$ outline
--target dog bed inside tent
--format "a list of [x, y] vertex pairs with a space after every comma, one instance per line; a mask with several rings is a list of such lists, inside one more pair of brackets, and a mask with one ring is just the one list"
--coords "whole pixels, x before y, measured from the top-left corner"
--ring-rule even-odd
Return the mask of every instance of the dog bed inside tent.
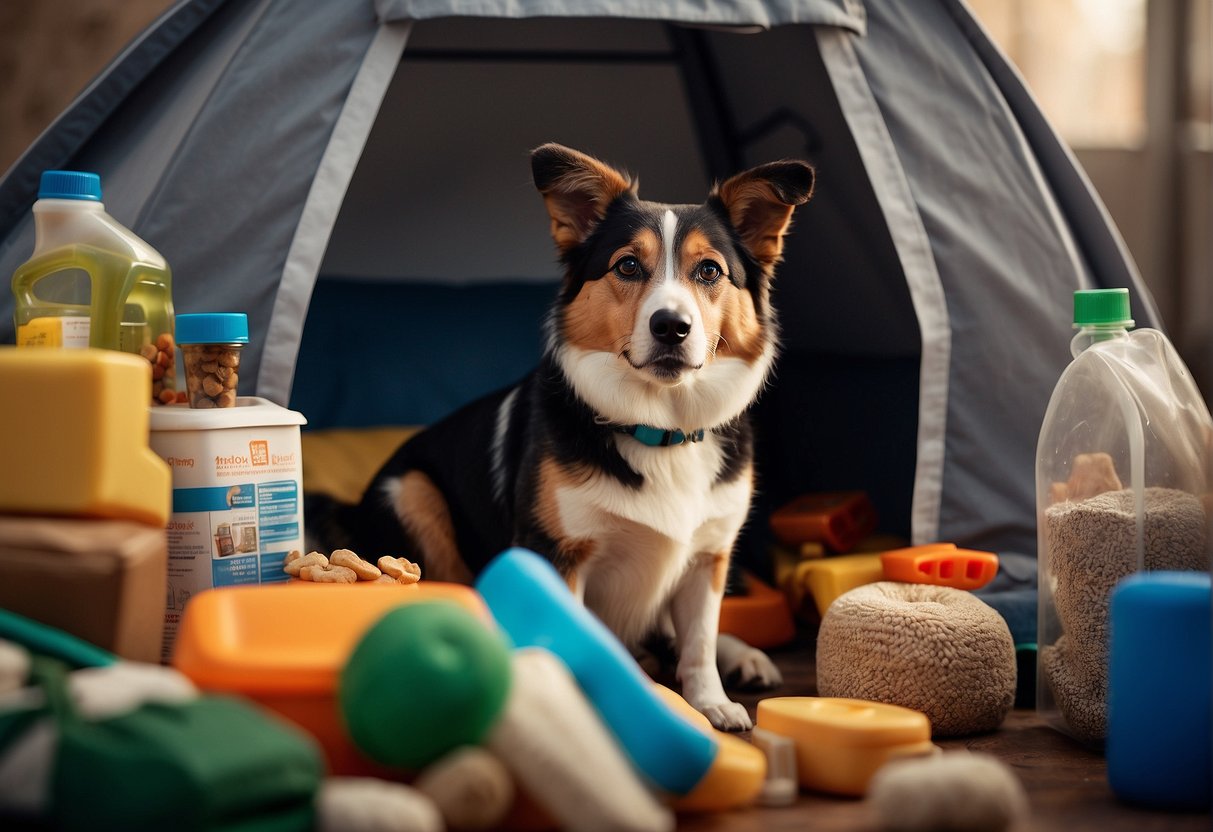
[[[542, 202], [529, 180], [528, 150], [558, 140], [637, 174], [643, 199], [698, 203], [716, 179], [781, 156], [807, 159], [817, 167], [816, 196], [798, 211], [775, 286], [784, 345], [770, 386], [757, 404], [759, 492], [746, 543], [747, 558], [761, 563], [767, 512], [801, 492], [861, 489], [870, 495], [886, 533], [1032, 556], [1035, 548], [1034, 448], [1048, 396], [1068, 357], [1070, 296], [1076, 287], [1127, 286], [1139, 325], [1158, 325], [1153, 307], [1094, 193], [1017, 78], [959, 0], [774, 0], [736, 4], [587, 2], [464, 3], [457, 0], [355, 0], [300, 6], [283, 1], [182, 0], [116, 60], [0, 181], [0, 270], [10, 273], [32, 250], [31, 206], [43, 168], [83, 168], [102, 174], [108, 209], [168, 257], [178, 312], [246, 311], [253, 331], [242, 374], [242, 393], [262, 395], [303, 412], [312, 431], [425, 425], [482, 393], [512, 383], [533, 366], [541, 348], [539, 326], [560, 275]], [[0, 340], [12, 342], [11, 297], [0, 303]]]

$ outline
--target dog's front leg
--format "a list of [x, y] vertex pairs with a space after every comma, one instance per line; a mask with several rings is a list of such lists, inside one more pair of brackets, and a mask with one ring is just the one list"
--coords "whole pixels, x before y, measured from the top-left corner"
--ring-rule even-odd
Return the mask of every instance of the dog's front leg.
[[729, 731], [742, 731], [752, 729], [752, 722], [745, 707], [729, 699], [724, 690], [717, 664], [717, 632], [728, 562], [728, 553], [698, 554], [671, 598], [670, 609], [678, 652], [677, 676], [682, 686], [682, 694], [689, 703], [706, 716], [717, 729]]

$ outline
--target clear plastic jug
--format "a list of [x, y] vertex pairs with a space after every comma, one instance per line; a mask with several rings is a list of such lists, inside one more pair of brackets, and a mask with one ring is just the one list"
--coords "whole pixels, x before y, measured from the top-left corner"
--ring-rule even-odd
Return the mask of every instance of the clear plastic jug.
[[1037, 711], [1050, 725], [1092, 746], [1102, 745], [1107, 727], [1109, 604], [1112, 588], [1124, 577], [1143, 570], [1207, 570], [1207, 515], [1210, 505], [1209, 458], [1213, 435], [1213, 420], [1187, 368], [1163, 333], [1152, 329], [1132, 330], [1127, 289], [1082, 291], [1075, 294], [1075, 325], [1079, 330], [1070, 347], [1075, 359], [1058, 381], [1047, 410], [1038, 442], [1036, 466], [1039, 579]]
[[95, 347], [143, 354], [153, 365], [152, 402], [165, 403], [176, 401], [174, 323], [170, 270], [163, 256], [106, 212], [102, 203], [100, 178], [94, 173], [71, 171], [44, 171], [38, 199], [33, 208], [35, 223], [35, 246], [32, 258], [16, 269], [11, 282], [16, 303], [14, 315], [18, 347]]

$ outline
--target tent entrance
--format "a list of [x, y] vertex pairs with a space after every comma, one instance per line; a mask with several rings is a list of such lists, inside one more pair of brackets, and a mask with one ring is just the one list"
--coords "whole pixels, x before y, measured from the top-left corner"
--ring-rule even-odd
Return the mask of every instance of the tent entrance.
[[638, 21], [462, 20], [416, 21], [338, 216], [311, 304], [300, 350], [291, 405], [307, 414], [313, 427], [430, 423], [474, 397], [518, 380], [539, 358], [539, 323], [555, 292], [558, 270], [546, 214], [530, 180], [528, 150], [546, 141], [562, 142], [624, 167], [639, 177], [641, 197], [666, 202], [701, 202], [712, 181], [754, 164], [789, 156], [809, 159], [819, 168], [819, 187], [813, 202], [799, 211], [775, 291], [786, 343], [773, 384], [756, 409], [761, 433], [760, 486], [765, 507], [805, 491], [863, 487], [871, 493], [888, 529], [908, 535], [915, 457], [919, 344], [914, 311], [883, 218], [807, 26], [750, 33], [695, 29]]

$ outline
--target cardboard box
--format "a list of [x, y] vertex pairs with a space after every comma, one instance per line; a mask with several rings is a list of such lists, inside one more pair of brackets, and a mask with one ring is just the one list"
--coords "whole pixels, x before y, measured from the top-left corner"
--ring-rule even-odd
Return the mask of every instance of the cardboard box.
[[9, 516], [0, 516], [0, 607], [58, 628], [129, 659], [156, 663], [160, 660], [166, 591], [167, 543], [166, 531], [133, 521]]

